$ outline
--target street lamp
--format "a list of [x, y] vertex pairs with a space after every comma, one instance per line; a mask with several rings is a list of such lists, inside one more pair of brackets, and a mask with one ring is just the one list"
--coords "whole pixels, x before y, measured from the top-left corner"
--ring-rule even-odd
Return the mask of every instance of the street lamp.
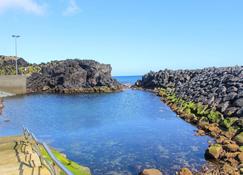
[[18, 75], [18, 66], [17, 59], [18, 61], [17, 54], [17, 38], [21, 37], [18, 35], [12, 35], [12, 36], [15, 40], [15, 51], [16, 65], [15, 63], [16, 67], [16, 75]]

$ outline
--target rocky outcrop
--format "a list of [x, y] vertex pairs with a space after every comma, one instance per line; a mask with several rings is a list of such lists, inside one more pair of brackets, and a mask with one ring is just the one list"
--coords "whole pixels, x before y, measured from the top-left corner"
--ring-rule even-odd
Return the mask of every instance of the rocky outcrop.
[[[16, 62], [15, 60], [16, 60], [14, 56], [6, 56], [0, 55], [0, 67], [11, 66], [15, 66]], [[25, 67], [29, 65], [29, 63], [22, 58], [19, 58], [18, 56], [18, 61], [17, 61], [19, 66], [23, 66]]]
[[234, 67], [209, 68], [194, 70], [163, 70], [156, 72], [150, 72], [142, 77], [142, 80], [137, 81], [135, 85], [144, 88], [148, 89], [152, 89], [158, 87], [166, 88], [175, 93], [177, 97], [183, 98], [184, 100], [196, 102], [200, 102], [205, 105], [210, 105], [208, 106], [214, 107], [226, 116], [235, 117], [243, 117], [243, 66], [236, 66]]
[[[15, 57], [11, 56], [6, 56], [0, 55], [0, 75], [15, 75], [16, 73], [16, 61]], [[18, 60], [19, 72], [21, 72], [20, 68], [21, 69], [23, 67], [28, 67], [29, 65], [29, 63], [22, 58], [18, 58]]]
[[44, 64], [39, 65], [41, 69], [39, 72], [31, 74], [27, 80], [27, 84], [28, 92], [43, 92], [43, 91], [47, 92], [68, 93], [93, 92], [108, 92], [122, 89], [120, 83], [115, 80], [111, 78], [111, 73], [112, 67], [108, 64], [101, 64], [93, 60], [89, 60], [69, 59], [71, 60], [58, 61], [54, 61]]
[[[99, 92], [110, 92], [120, 90], [122, 89], [122, 85], [111, 77], [111, 73], [112, 69], [110, 64], [102, 64], [93, 60], [88, 60], [72, 59], [60, 61], [53, 61], [48, 63], [36, 64], [31, 64], [26, 61], [22, 58], [18, 58], [18, 73], [22, 74], [27, 76], [27, 93], [40, 92], [45, 92], [66, 93]], [[15, 62], [15, 57], [11, 56], [0, 56], [0, 75], [16, 75]]]

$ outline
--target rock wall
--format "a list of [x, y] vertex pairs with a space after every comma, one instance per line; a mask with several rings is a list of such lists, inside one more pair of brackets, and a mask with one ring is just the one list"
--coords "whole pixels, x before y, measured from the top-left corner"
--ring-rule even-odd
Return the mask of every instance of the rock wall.
[[238, 117], [243, 117], [243, 66], [234, 66], [236, 67], [209, 68], [193, 70], [161, 70], [157, 72], [150, 72], [142, 77], [142, 80], [137, 81], [135, 84], [136, 86], [148, 89], [152, 89], [158, 87], [166, 88], [175, 93], [177, 97], [180, 97], [188, 101], [200, 102], [204, 104], [215, 108], [225, 115], [231, 117], [237, 116]]
[[101, 64], [93, 60], [89, 60], [69, 59], [71, 60], [58, 61], [54, 61], [44, 64], [38, 65], [42, 69], [37, 73], [33, 73], [27, 80], [27, 88], [28, 92], [43, 92], [41, 91], [64, 93], [87, 92], [101, 92], [117, 90], [121, 88], [121, 85], [116, 80], [112, 79], [111, 74], [112, 69], [110, 64]]

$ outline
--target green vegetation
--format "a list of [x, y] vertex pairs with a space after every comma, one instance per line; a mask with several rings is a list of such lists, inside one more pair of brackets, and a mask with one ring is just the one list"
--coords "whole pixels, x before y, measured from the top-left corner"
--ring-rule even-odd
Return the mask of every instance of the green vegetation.
[[[41, 67], [36, 65], [30, 65], [32, 66], [23, 67], [19, 67], [18, 70], [19, 74], [27, 75], [31, 75], [33, 73], [39, 73], [41, 71]], [[0, 67], [0, 75], [15, 75], [16, 73], [16, 69], [14, 65], [7, 65], [9, 66]]]
[[208, 151], [209, 155], [216, 159], [218, 159], [223, 150], [222, 145], [218, 144], [215, 144], [211, 145], [208, 149]]
[[8, 66], [0, 67], [0, 75], [15, 75], [16, 73], [16, 71], [15, 66], [10, 65]]
[[225, 120], [223, 115], [224, 114], [222, 114], [214, 108], [207, 105], [204, 105], [200, 103], [196, 103], [191, 101], [187, 101], [181, 98], [176, 96], [176, 94], [175, 94], [169, 90], [163, 88], [159, 88], [158, 91], [159, 95], [165, 99], [168, 105], [169, 104], [173, 104], [173, 109], [185, 115], [188, 115], [191, 119], [195, 120], [196, 118], [197, 122], [211, 123], [217, 123], [222, 127], [229, 131], [235, 130], [235, 131], [239, 130], [239, 127], [235, 124], [239, 119], [235, 117], [231, 118], [226, 118]]
[[39, 73], [41, 71], [41, 67], [33, 65], [32, 66], [22, 67], [19, 68], [19, 72], [22, 74], [27, 75], [31, 75], [33, 73]]
[[235, 141], [241, 146], [243, 146], [243, 132], [239, 133], [236, 137], [235, 135]]
[[[52, 152], [57, 159], [69, 170], [75, 175], [91, 175], [89, 168], [85, 167], [82, 166], [66, 158], [63, 154], [52, 148]], [[51, 158], [49, 156], [46, 151], [45, 151], [43, 147], [41, 147], [41, 152], [44, 157], [45, 158], [49, 161], [52, 162]], [[65, 175], [62, 171], [60, 174], [61, 175]]]
[[221, 121], [221, 126], [222, 126], [228, 129], [239, 119], [235, 117], [232, 118], [227, 118]]

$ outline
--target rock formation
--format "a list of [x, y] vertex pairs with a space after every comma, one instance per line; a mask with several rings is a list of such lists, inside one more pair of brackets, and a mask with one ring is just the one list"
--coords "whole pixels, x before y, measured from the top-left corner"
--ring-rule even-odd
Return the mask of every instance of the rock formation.
[[173, 92], [179, 97], [184, 99], [188, 101], [199, 102], [216, 108], [222, 113], [227, 116], [238, 117], [243, 117], [243, 66], [237, 66], [233, 67], [209, 68], [194, 70], [179, 70], [175, 71], [171, 70], [163, 70], [156, 72], [150, 72], [142, 77], [142, 80], [136, 81], [136, 86], [138, 86], [151, 89], [151, 88], [160, 87], [164, 88], [169, 89]]
[[[15, 57], [13, 56], [6, 56], [0, 55], [0, 67], [11, 66], [15, 66]], [[29, 63], [22, 58], [19, 58], [18, 56], [18, 65], [21, 66], [25, 66], [25, 67], [29, 65]]]
[[[16, 61], [15, 57], [11, 56], [4, 56], [0, 55], [0, 75], [12, 75], [16, 74], [16, 66], [15, 68]], [[18, 58], [18, 66], [21, 67], [26, 67], [30, 64], [27, 62], [22, 58]]]
[[43, 92], [41, 91], [64, 93], [90, 92], [101, 92], [112, 91], [120, 89], [121, 87], [120, 83], [119, 83], [111, 77], [111, 71], [112, 69], [110, 65], [106, 64], [101, 64], [95, 61], [91, 60], [84, 60], [72, 59], [74, 60], [55, 61], [49, 62], [51, 63], [43, 64], [39, 65], [41, 69], [38, 73], [34, 73], [29, 76], [27, 80], [27, 87], [29, 92]]
[[[69, 93], [92, 92], [109, 92], [119, 90], [121, 90], [122, 87], [120, 83], [111, 77], [111, 73], [112, 69], [110, 64], [102, 64], [93, 60], [86, 60], [72, 59], [60, 61], [53, 61], [48, 63], [36, 64], [31, 64], [26, 61], [22, 58], [18, 58], [18, 70], [19, 74], [23, 74], [27, 76], [27, 92], [31, 93], [36, 92], [44, 92]], [[16, 74], [15, 65], [15, 57], [9, 56], [0, 56], [0, 75], [12, 75]]]

